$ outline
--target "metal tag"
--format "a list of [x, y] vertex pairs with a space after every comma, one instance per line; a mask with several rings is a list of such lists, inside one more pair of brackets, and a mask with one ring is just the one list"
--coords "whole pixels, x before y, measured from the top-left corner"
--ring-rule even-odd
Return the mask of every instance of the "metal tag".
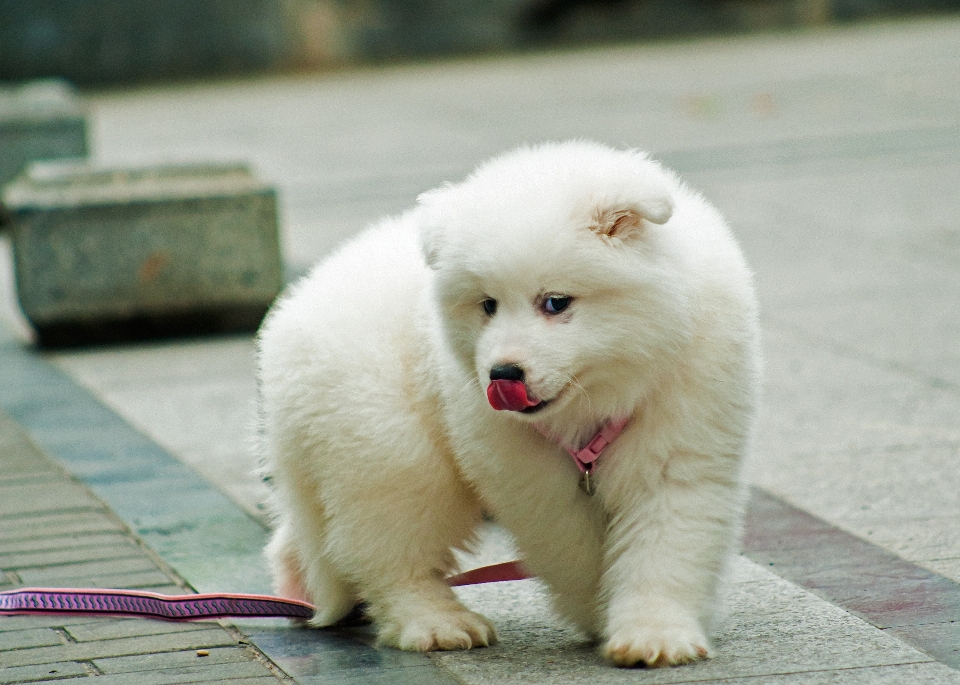
[[590, 470], [586, 470], [582, 476], [579, 483], [579, 487], [583, 492], [589, 496], [593, 495], [595, 491], [595, 487]]

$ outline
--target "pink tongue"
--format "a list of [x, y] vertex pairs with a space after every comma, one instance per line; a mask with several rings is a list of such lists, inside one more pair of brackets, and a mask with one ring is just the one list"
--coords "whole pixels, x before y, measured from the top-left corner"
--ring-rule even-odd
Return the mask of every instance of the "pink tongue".
[[487, 395], [490, 405], [496, 410], [502, 410], [519, 411], [539, 404], [539, 400], [528, 397], [524, 382], [516, 380], [493, 380], [487, 388]]

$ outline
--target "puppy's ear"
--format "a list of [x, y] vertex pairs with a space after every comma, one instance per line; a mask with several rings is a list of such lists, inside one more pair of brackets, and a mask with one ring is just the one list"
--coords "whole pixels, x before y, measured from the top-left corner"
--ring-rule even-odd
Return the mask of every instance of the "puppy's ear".
[[668, 196], [646, 199], [629, 207], [607, 208], [597, 208], [589, 228], [599, 235], [610, 237], [626, 238], [641, 231], [644, 220], [657, 224], [664, 224], [669, 220], [673, 212], [672, 202]]
[[443, 200], [451, 186], [448, 184], [441, 187], [421, 194], [418, 198], [418, 216], [420, 232], [420, 245], [423, 256], [428, 267], [435, 270], [439, 268], [439, 264], [443, 240], [441, 228], [442, 222], [442, 208]]
[[440, 247], [437, 240], [425, 240], [424, 232], [422, 230], [421, 250], [427, 266], [431, 269], [435, 270], [439, 269], [440, 253]]

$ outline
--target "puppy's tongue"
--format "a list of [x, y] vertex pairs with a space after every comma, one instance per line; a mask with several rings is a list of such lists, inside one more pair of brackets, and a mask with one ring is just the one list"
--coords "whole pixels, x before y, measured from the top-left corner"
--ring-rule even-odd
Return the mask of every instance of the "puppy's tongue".
[[520, 411], [539, 404], [539, 400], [528, 396], [524, 382], [517, 380], [493, 380], [487, 388], [487, 395], [490, 405], [496, 410]]

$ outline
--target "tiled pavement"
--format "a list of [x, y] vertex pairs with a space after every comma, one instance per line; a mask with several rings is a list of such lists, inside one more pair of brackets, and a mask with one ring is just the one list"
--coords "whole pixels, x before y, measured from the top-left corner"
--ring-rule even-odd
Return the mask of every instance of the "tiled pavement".
[[[19, 424], [0, 411], [0, 570], [0, 590], [21, 586], [84, 587], [143, 589], [169, 594], [186, 594], [193, 591], [186, 582], [130, 531], [126, 524], [87, 488], [32, 442]], [[96, 675], [100, 684], [234, 683], [254, 685], [283, 682], [277, 669], [235, 629], [216, 622], [175, 623], [144, 619], [34, 616], [0, 617], [0, 683], [36, 682]]]
[[[300, 683], [661, 683], [957, 683], [957, 584], [960, 579], [960, 412], [958, 187], [960, 175], [960, 21], [948, 19], [850, 29], [371, 70], [356, 73], [112, 92], [92, 96], [95, 155], [109, 162], [247, 157], [283, 191], [287, 260], [299, 269], [376, 215], [408, 206], [417, 192], [462, 174], [479, 159], [523, 140], [583, 136], [652, 149], [716, 202], [731, 220], [758, 275], [768, 362], [766, 397], [750, 479], [759, 487], [745, 541], [747, 554], [735, 562], [715, 660], [694, 666], [655, 671], [611, 669], [575, 634], [550, 615], [536, 581], [462, 590], [463, 599], [495, 620], [503, 641], [494, 649], [424, 656], [372, 649], [368, 630], [304, 631], [277, 622], [239, 623], [238, 629], [283, 671]], [[244, 426], [251, 416], [254, 390], [251, 339], [239, 337], [37, 355], [13, 339], [0, 340], [0, 407], [44, 451], [90, 488], [161, 559], [199, 590], [262, 591], [268, 583], [260, 559], [262, 486], [248, 475], [252, 464]], [[9, 293], [9, 256], [3, 254], [0, 314], [12, 331], [18, 324]], [[0, 659], [40, 649], [78, 660], [65, 625], [61, 645], [0, 652]], [[495, 561], [510, 545], [494, 543], [483, 553]], [[207, 658], [185, 649], [187, 665]], [[140, 623], [108, 621], [136, 631]], [[127, 566], [128, 581], [142, 571]]]

